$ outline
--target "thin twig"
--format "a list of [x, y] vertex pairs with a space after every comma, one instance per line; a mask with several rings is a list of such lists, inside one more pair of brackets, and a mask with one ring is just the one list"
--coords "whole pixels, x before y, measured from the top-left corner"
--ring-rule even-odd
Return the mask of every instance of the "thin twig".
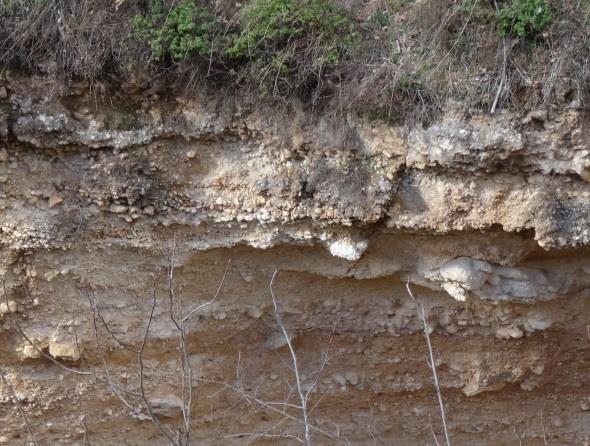
[[436, 446], [440, 446], [438, 439], [434, 430], [434, 426], [433, 426], [431, 414], [430, 413], [428, 414], [429, 420], [429, 426]]
[[184, 425], [184, 444], [189, 444], [190, 440], [190, 430], [192, 403], [192, 369], [189, 357], [186, 340], [186, 331], [184, 318], [182, 316], [182, 304], [179, 298], [178, 303], [180, 318], [180, 322], [174, 317], [174, 305], [177, 299], [175, 294], [174, 277], [177, 238], [177, 234], [174, 234], [171, 247], [168, 256], [168, 276], [169, 314], [171, 319], [179, 334], [179, 341], [180, 363], [182, 371], [182, 381], [181, 386], [182, 404], [181, 408]]
[[[250, 437], [257, 438], [280, 438], [293, 439], [300, 443], [304, 444], [304, 441], [295, 435], [291, 434], [273, 434], [264, 432], [260, 433], [250, 432], [252, 433], [243, 433], [228, 435], [223, 438], [227, 438], [225, 439], [234, 438]], [[276, 429], [276, 426], [271, 427]]]
[[429, 364], [431, 368], [438, 399], [444, 433], [447, 446], [451, 446], [447, 425], [445, 410], [444, 404], [437, 373], [435, 360], [428, 326], [428, 319], [424, 308], [417, 300], [411, 291], [409, 278], [406, 283], [406, 288], [409, 295], [417, 306], [423, 325], [423, 330], [427, 343], [429, 355]]
[[[97, 308], [92, 294], [89, 294], [88, 298], [93, 312], [93, 326], [97, 351], [102, 362], [105, 375], [106, 378], [104, 380], [110, 388], [112, 393], [130, 410], [134, 412], [136, 409], [122, 394], [117, 385], [112, 381], [110, 371], [106, 357], [106, 354], [103, 350], [99, 340], [97, 318]], [[125, 393], [129, 393], [127, 390]]]
[[[182, 396], [182, 406], [181, 408], [184, 426], [183, 431], [183, 439], [182, 443], [186, 445], [190, 444], [191, 424], [193, 393], [193, 374], [189, 352], [187, 346], [187, 326], [192, 316], [202, 309], [213, 304], [220, 294], [223, 288], [232, 259], [228, 259], [223, 275], [216, 291], [212, 298], [206, 302], [196, 306], [184, 317], [181, 299], [181, 295], [177, 298], [175, 290], [174, 276], [177, 240], [177, 236], [175, 233], [168, 257], [168, 277], [169, 311], [170, 318], [179, 333], [178, 337], [182, 378], [181, 390]], [[174, 310], [175, 302], [178, 302], [179, 312], [179, 320], [174, 315]]]
[[19, 411], [24, 422], [32, 443], [36, 446], [38, 445], [30, 423], [27, 415], [24, 409], [22, 402], [18, 397], [15, 392], [12, 386], [8, 381], [3, 371], [0, 369], [0, 377], [11, 398]]
[[307, 402], [307, 395], [305, 395], [302, 389], [301, 380], [298, 365], [298, 360], [291, 341], [291, 338], [282, 321], [273, 289], [273, 284], [279, 270], [275, 270], [271, 279], [269, 286], [270, 291], [274, 307], [274, 313], [277, 324], [281, 330], [290, 352], [293, 364], [293, 369], [295, 376], [297, 390], [301, 404], [301, 408], [304, 425], [305, 446], [311, 446], [311, 435], [308, 417]]
[[231, 263], [231, 259], [228, 259], [225, 270], [216, 292], [212, 298], [212, 299], [204, 303], [197, 306], [190, 311], [182, 320], [185, 322], [189, 320], [193, 315], [193, 314], [202, 309], [212, 304], [218, 297], [222, 289]]
[[504, 38], [503, 41], [503, 60], [501, 77], [500, 82], [494, 101], [490, 110], [490, 114], [494, 114], [500, 97], [501, 93], [503, 89], [506, 77], [506, 65], [507, 61], [506, 48], [506, 43]]
[[[494, 101], [490, 110], [490, 114], [494, 114], [506, 79], [507, 60], [506, 43], [506, 38], [502, 38], [503, 55], [503, 59], [501, 77], [500, 82]], [[499, 11], [498, 5], [496, 0], [494, 0], [494, 4], [496, 11]]]
[[544, 411], [545, 410], [541, 409], [540, 418], [541, 416], [541, 423], [543, 435], [544, 446], [548, 446], [548, 443], [546, 430], [544, 422]]
[[81, 422], [82, 425], [84, 430], [84, 440], [83, 438], [84, 444], [86, 446], [91, 446], [90, 440], [89, 439], [88, 428], [86, 420], [87, 415], [85, 413], [82, 417]]
[[118, 338], [118, 337], [112, 330], [102, 315], [99, 308], [95, 304], [95, 298], [91, 290], [92, 298], [91, 303], [93, 310], [107, 332], [116, 343], [120, 346], [126, 350], [135, 354], [137, 354], [138, 350], [133, 348], [127, 343]]
[[12, 311], [9, 304], [6, 288], [5, 280], [3, 277], [3, 288], [6, 306], [11, 319], [12, 323], [14, 327], [25, 340], [29, 344], [35, 349], [37, 353], [54, 364], [67, 371], [74, 374], [90, 376], [95, 374], [91, 371], [82, 371], [70, 368], [64, 365], [58, 361], [53, 357], [38, 347], [26, 334], [21, 327], [16, 316]]
[[153, 320], [154, 312], [156, 307], [157, 301], [155, 278], [154, 277], [152, 304], [144, 335], [142, 341], [138, 354], [138, 359], [141, 397], [145, 405], [152, 422], [163, 436], [172, 444], [176, 444], [176, 441], [172, 435], [167, 431], [154, 414], [151, 404], [147, 398], [145, 390], [144, 367], [143, 356], [151, 324]]
[[[319, 433], [334, 441], [340, 441], [340, 430], [336, 424], [337, 435], [335, 435], [310, 423], [310, 413], [319, 405], [324, 397], [320, 397], [309, 409], [309, 399], [311, 394], [316, 387], [323, 372], [330, 359], [329, 352], [324, 352], [321, 357], [319, 369], [311, 373], [308, 378], [313, 381], [309, 389], [303, 390], [303, 380], [298, 359], [290, 336], [282, 319], [273, 286], [279, 271], [275, 271], [269, 284], [274, 310], [275, 321], [278, 326], [290, 352], [290, 361], [286, 366], [294, 371], [295, 381], [292, 386], [287, 380], [288, 391], [285, 395], [283, 401], [267, 401], [258, 396], [258, 388], [263, 385], [262, 381], [253, 391], [246, 391], [242, 384], [241, 359], [241, 352], [238, 352], [238, 361], [236, 371], [236, 384], [232, 385], [225, 382], [201, 379], [206, 382], [219, 384], [223, 387], [207, 396], [211, 398], [228, 388], [236, 393], [241, 397], [224, 412], [230, 410], [244, 400], [254, 403], [283, 417], [279, 422], [264, 431], [256, 433], [243, 433], [235, 434], [224, 438], [234, 438], [244, 436], [257, 437], [292, 438], [306, 445], [311, 445], [312, 432]], [[271, 432], [287, 420], [291, 420], [303, 426], [303, 432], [298, 437], [286, 432], [274, 433]], [[292, 395], [298, 395], [299, 403], [290, 402]], [[336, 326], [336, 322], [332, 329], [329, 344], [331, 344]], [[298, 412], [302, 416], [297, 416], [293, 411]]]
[[[237, 393], [242, 397], [255, 403], [269, 410], [285, 417], [300, 424], [304, 424], [303, 420], [274, 406], [255, 396], [250, 394], [243, 389], [224, 382], [213, 380], [200, 378], [201, 381], [222, 386]], [[338, 437], [310, 423], [308, 426], [310, 430], [321, 434], [332, 440], [338, 440]]]

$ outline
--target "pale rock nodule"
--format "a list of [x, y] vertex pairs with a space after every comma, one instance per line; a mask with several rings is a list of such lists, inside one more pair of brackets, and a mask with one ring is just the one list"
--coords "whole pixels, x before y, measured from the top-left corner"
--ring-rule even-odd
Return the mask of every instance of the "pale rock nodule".
[[362, 255], [366, 250], [368, 246], [367, 240], [355, 241], [348, 237], [346, 238], [338, 239], [332, 242], [329, 246], [330, 252], [333, 256], [343, 258], [350, 261], [355, 261], [360, 259]]

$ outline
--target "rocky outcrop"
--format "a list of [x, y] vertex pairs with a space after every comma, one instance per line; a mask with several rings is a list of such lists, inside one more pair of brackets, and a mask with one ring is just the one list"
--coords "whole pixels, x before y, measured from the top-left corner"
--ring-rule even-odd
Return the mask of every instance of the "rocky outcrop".
[[460, 257], [443, 265], [436, 274], [431, 276], [435, 281], [440, 281], [443, 289], [456, 299], [464, 302], [468, 296], [475, 298], [499, 301], [533, 302], [553, 299], [566, 294], [568, 287], [572, 284], [574, 272], [563, 274], [548, 274], [541, 269], [507, 267], [471, 258]]
[[[263, 106], [247, 98], [160, 98], [147, 93], [99, 98], [82, 83], [63, 93], [48, 80], [11, 73], [1, 82], [7, 96], [0, 99], [0, 269], [5, 280], [0, 307], [2, 369], [29, 413], [33, 429], [44, 444], [78, 444], [88, 435], [93, 444], [167, 444], [151, 422], [146, 400], [127, 407], [116, 390], [127, 389], [137, 399], [139, 390], [137, 351], [145, 340], [144, 382], [147, 401], [166, 426], [182, 418], [187, 385], [181, 375], [189, 363], [194, 376], [193, 438], [201, 444], [245, 444], [270, 428], [286, 444], [301, 431], [296, 418], [287, 422], [259, 401], [290, 403], [296, 409], [290, 352], [283, 332], [279, 329], [268, 286], [275, 270], [277, 306], [300, 360], [303, 383], [314, 403], [313, 424], [332, 436], [315, 432], [316, 444], [367, 444], [374, 438], [386, 445], [423, 443], [441, 429], [417, 304], [426, 309], [454, 444], [513, 444], [521, 439], [535, 443], [546, 435], [555, 444], [585, 444], [589, 417], [583, 383], [587, 381], [590, 339], [587, 334], [590, 273], [590, 144], [587, 114], [575, 108], [535, 110], [522, 116], [502, 111], [493, 116], [450, 103], [438, 121], [429, 126], [401, 127], [353, 116], [338, 119], [318, 116], [297, 106]], [[25, 431], [3, 387], [3, 443], [12, 443]], [[187, 327], [188, 354], [179, 359], [179, 334], [171, 315], [199, 307]], [[176, 294], [170, 295], [170, 247], [173, 239]], [[104, 359], [117, 386], [105, 384]], [[71, 369], [85, 372], [77, 375], [59, 367], [42, 353]], [[406, 283], [413, 287], [418, 303], [408, 297]], [[232, 260], [217, 296], [227, 260]]]

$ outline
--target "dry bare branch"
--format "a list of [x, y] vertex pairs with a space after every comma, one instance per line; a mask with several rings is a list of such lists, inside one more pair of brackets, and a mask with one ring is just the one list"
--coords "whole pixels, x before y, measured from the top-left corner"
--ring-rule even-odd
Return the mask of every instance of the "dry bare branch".
[[544, 421], [544, 411], [542, 408], [540, 414], [541, 422], [543, 437], [543, 442], [544, 446], [548, 446], [547, 434]]
[[[211, 299], [194, 307], [184, 316], [181, 296], [176, 297], [174, 276], [177, 240], [177, 236], [175, 233], [168, 256], [168, 276], [169, 312], [170, 318], [178, 332], [179, 342], [180, 361], [182, 372], [181, 380], [182, 406], [181, 408], [183, 420], [182, 444], [187, 445], [190, 443], [191, 426], [191, 419], [193, 400], [193, 373], [187, 346], [187, 325], [192, 317], [199, 311], [213, 304], [217, 299], [223, 288], [232, 259], [228, 259], [224, 272], [216, 291]], [[174, 316], [174, 306], [176, 302], [180, 313], [178, 319]]]
[[311, 438], [310, 425], [308, 417], [307, 401], [308, 393], [307, 395], [303, 392], [297, 357], [292, 344], [291, 338], [282, 321], [273, 289], [273, 285], [279, 270], [275, 270], [271, 279], [269, 286], [274, 308], [274, 313], [276, 321], [285, 339], [290, 353], [293, 364], [293, 371], [295, 376], [297, 391], [300, 401], [304, 427], [304, 444], [307, 446], [311, 446]]
[[40, 355], [51, 362], [64, 370], [74, 374], [80, 375], [91, 376], [95, 374], [91, 371], [83, 371], [74, 369], [66, 366], [44, 351], [35, 344], [28, 336], [21, 327], [16, 316], [10, 307], [7, 294], [5, 279], [2, 279], [3, 285], [3, 289], [5, 301], [11, 321], [13, 326], [28, 344]]
[[155, 310], [157, 303], [157, 298], [155, 278], [154, 279], [152, 298], [152, 303], [149, 317], [146, 326], [140, 349], [138, 353], [138, 358], [139, 376], [141, 397], [151, 420], [161, 434], [173, 445], [178, 443], [174, 437], [154, 414], [152, 406], [147, 397], [145, 390], [145, 377], [144, 370], [145, 368], [143, 358], [151, 324], [153, 320]]
[[[290, 420], [302, 425], [304, 424], [304, 420], [276, 407], [282, 405], [282, 403], [269, 403], [256, 396], [251, 394], [246, 391], [242, 387], [234, 386], [225, 382], [214, 380], [200, 378], [200, 381], [218, 385], [229, 390], [235, 392], [243, 398], [260, 406], [270, 411], [280, 415]], [[312, 424], [308, 424], [309, 430], [323, 435], [332, 440], [337, 441], [339, 437], [331, 433]], [[294, 406], [299, 410], [300, 410], [299, 406]]]
[[24, 409], [22, 402], [18, 397], [15, 392], [12, 386], [7, 379], [3, 371], [0, 369], [0, 377], [10, 397], [17, 408], [24, 422], [32, 443], [36, 446], [38, 444], [27, 415]]
[[[406, 288], [409, 295], [416, 305], [422, 323], [424, 335], [427, 343], [429, 356], [429, 365], [431, 368], [437, 395], [445, 439], [447, 446], [451, 446], [450, 438], [448, 430], [444, 403], [437, 372], [436, 366], [429, 330], [427, 313], [423, 306], [414, 296], [410, 287], [409, 278], [406, 283]], [[439, 443], [434, 436], [436, 443]]]
[[503, 60], [500, 78], [499, 86], [493, 102], [492, 106], [490, 110], [490, 114], [494, 114], [500, 98], [504, 85], [506, 81], [507, 57], [506, 43], [506, 39], [503, 39], [503, 46], [502, 44], [503, 52]]
[[88, 415], [84, 414], [81, 419], [81, 423], [84, 431], [84, 439], [83, 437], [84, 445], [87, 446], [91, 446], [91, 444], [89, 438], [88, 428], [86, 420], [87, 416]]
[[[288, 381], [284, 383], [288, 388], [282, 401], [269, 401], [259, 395], [259, 389], [263, 383], [258, 384], [254, 390], [247, 390], [242, 382], [241, 355], [239, 351], [236, 372], [236, 380], [235, 384], [209, 379], [199, 379], [204, 382], [219, 385], [220, 389], [207, 396], [211, 398], [225, 390], [229, 390], [237, 394], [239, 398], [226, 411], [230, 410], [243, 401], [254, 404], [263, 409], [281, 416], [280, 420], [262, 432], [244, 432], [225, 437], [226, 438], [250, 437], [259, 438], [286, 438], [297, 441], [305, 445], [312, 445], [312, 433], [316, 433], [336, 442], [341, 441], [340, 431], [337, 425], [335, 434], [312, 424], [310, 420], [310, 414], [318, 405], [322, 401], [321, 396], [310, 409], [309, 405], [310, 395], [318, 384], [320, 377], [329, 361], [330, 356], [327, 351], [322, 354], [319, 369], [306, 376], [313, 381], [305, 391], [299, 361], [289, 333], [282, 319], [278, 303], [273, 286], [279, 271], [275, 271], [269, 284], [270, 292], [273, 304], [273, 313], [275, 321], [288, 348], [290, 360], [284, 364], [294, 373], [295, 381], [292, 386]], [[291, 421], [301, 426], [303, 431], [301, 435], [285, 432], [276, 433], [276, 429], [287, 421]], [[298, 398], [298, 403], [289, 401], [295, 394]], [[334, 333], [336, 324], [335, 323], [330, 336], [330, 345]]]
[[[137, 408], [126, 399], [122, 394], [130, 394], [132, 393], [126, 390], [122, 391], [113, 381], [111, 375], [110, 370], [105, 353], [101, 346], [98, 333], [97, 314], [98, 310], [93, 295], [90, 293], [88, 298], [93, 312], [93, 325], [95, 342], [99, 358], [101, 359], [105, 375], [104, 382], [108, 385], [112, 392], [127, 408], [133, 412], [137, 411]], [[132, 394], [131, 396], [139, 397], [139, 394]]]

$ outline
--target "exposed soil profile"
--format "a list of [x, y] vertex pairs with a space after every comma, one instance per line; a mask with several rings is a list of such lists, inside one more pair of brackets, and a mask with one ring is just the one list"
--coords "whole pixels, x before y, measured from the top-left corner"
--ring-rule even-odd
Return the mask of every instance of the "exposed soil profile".
[[[164, 2], [168, 14], [181, 25], [187, 16], [198, 28], [175, 27], [145, 1], [98, 2], [0, 1], [0, 279], [0, 444], [25, 445], [590, 445], [590, 285], [590, 132], [586, 105], [588, 55], [577, 50], [589, 40], [582, 2], [431, 2], [351, 2], [263, 0], [215, 7], [212, 2]], [[166, 41], [160, 30], [187, 30], [189, 39]], [[255, 76], [272, 69], [274, 84]], [[538, 3], [539, 14], [527, 17], [529, 3]], [[255, 21], [254, 14], [272, 14], [266, 22]], [[340, 39], [321, 34], [318, 22]], [[259, 23], [266, 23], [268, 34], [259, 35]]]

